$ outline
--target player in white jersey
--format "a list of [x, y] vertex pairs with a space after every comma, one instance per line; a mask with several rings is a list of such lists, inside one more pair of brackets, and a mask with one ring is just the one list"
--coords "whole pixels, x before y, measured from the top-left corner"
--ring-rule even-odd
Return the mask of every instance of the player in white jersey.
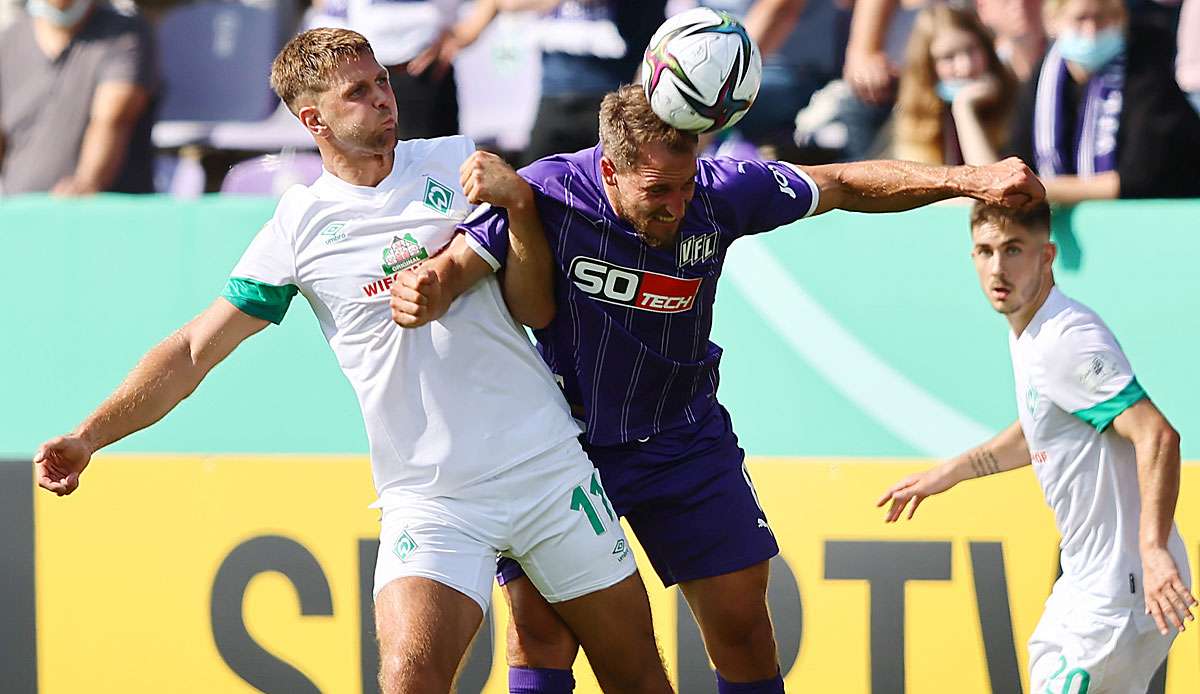
[[[497, 552], [516, 558], [532, 570], [532, 580], [580, 636], [597, 677], [607, 692], [670, 692], [656, 647], [645, 589], [597, 474], [576, 441], [579, 431], [553, 379], [506, 306], [505, 296], [519, 297], [531, 271], [525, 262], [548, 252], [527, 184], [494, 158], [476, 152], [466, 137], [396, 142], [396, 104], [386, 75], [362, 35], [343, 29], [316, 29], [293, 38], [273, 63], [271, 85], [315, 138], [326, 170], [315, 184], [290, 188], [233, 271], [221, 299], [149, 352], [114, 393], [71, 434], [45, 442], [34, 457], [39, 485], [62, 496], [73, 492], [94, 451], [157, 421], [195, 389], [206, 374], [244, 339], [282, 318], [293, 295], [301, 292], [311, 305], [339, 364], [354, 388], [365, 419], [382, 522], [374, 595], [383, 692], [446, 692], [488, 606]], [[455, 230], [477, 200], [506, 207], [514, 222], [503, 282], [492, 272], [499, 262]], [[406, 329], [393, 324], [389, 286], [412, 277], [439, 319]], [[537, 326], [548, 321], [554, 307], [525, 301], [521, 319]], [[459, 296], [452, 306], [439, 306], [432, 287]], [[421, 262], [440, 253], [450, 260], [430, 271]]]
[[983, 290], [993, 308], [1008, 318], [1019, 419], [990, 441], [925, 472], [905, 478], [885, 493], [877, 505], [891, 504], [885, 520], [895, 522], [908, 506], [909, 519], [925, 497], [948, 490], [960, 481], [1032, 465], [1061, 532], [1061, 573], [1029, 644], [1030, 692], [1143, 694], [1185, 620], [1191, 620], [1190, 572], [1185, 547], [1173, 522], [1180, 477], [1179, 436], [1147, 396], [1113, 334], [1095, 313], [1056, 289], [1051, 266], [1057, 250], [1049, 238], [1050, 212], [1043, 204], [1024, 214], [976, 204], [971, 215], [974, 260]]

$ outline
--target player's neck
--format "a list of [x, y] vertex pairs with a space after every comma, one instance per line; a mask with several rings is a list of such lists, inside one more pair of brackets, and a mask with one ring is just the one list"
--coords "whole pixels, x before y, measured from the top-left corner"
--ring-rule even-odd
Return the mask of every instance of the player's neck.
[[353, 185], [371, 187], [376, 186], [392, 172], [395, 156], [394, 149], [384, 154], [373, 154], [361, 155], [337, 151], [327, 147], [319, 147], [324, 168], [338, 178]]
[[1020, 337], [1047, 300], [1055, 285], [1052, 274], [1040, 289], [1036, 297], [1028, 305], [1013, 313], [1006, 315], [1014, 335]]

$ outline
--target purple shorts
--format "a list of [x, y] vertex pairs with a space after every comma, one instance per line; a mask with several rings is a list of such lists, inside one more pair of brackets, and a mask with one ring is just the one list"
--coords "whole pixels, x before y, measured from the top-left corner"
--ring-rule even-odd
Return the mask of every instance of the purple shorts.
[[[661, 433], [645, 441], [602, 447], [584, 445], [589, 457], [600, 473], [607, 494], [617, 514], [625, 517], [664, 585], [725, 574], [755, 565], [778, 554], [779, 549], [744, 466], [745, 453], [738, 444], [727, 411], [716, 403], [700, 422]], [[502, 585], [523, 575], [517, 562], [503, 558], [497, 564], [497, 581]]]

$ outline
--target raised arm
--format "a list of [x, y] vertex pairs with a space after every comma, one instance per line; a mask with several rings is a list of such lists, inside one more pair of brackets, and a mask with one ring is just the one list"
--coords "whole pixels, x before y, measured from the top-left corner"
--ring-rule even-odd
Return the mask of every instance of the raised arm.
[[748, 33], [755, 41], [764, 57], [774, 53], [786, 40], [794, 28], [805, 6], [805, 0], [756, 0], [746, 13], [743, 23]]
[[475, 152], [462, 166], [462, 184], [468, 200], [473, 203], [487, 203], [506, 210], [508, 223], [508, 251], [504, 260], [503, 281], [504, 295], [510, 311], [518, 321], [532, 328], [541, 328], [550, 323], [555, 314], [553, 258], [541, 223], [531, 186], [496, 155], [485, 152]]
[[1114, 419], [1112, 425], [1115, 432], [1132, 442], [1135, 448], [1141, 505], [1139, 528], [1140, 551], [1143, 567], [1143, 584], [1147, 613], [1152, 615], [1161, 633], [1168, 634], [1168, 622], [1180, 631], [1184, 630], [1184, 619], [1195, 620], [1189, 609], [1197, 602], [1183, 582], [1167, 546], [1173, 524], [1180, 483], [1180, 437], [1152, 402], [1146, 397], [1126, 409]]
[[198, 316], [150, 350], [131, 371], [113, 393], [71, 433], [49, 440], [40, 446], [33, 460], [39, 485], [61, 496], [72, 493], [78, 487], [80, 476], [95, 451], [156, 422], [193, 392], [209, 371], [235, 349], [238, 344], [267, 325], [268, 321], [245, 314], [221, 297]]
[[946, 491], [962, 481], [1015, 469], [1031, 464], [1031, 457], [1019, 420], [983, 444], [924, 472], [906, 477], [888, 490], [878, 499], [876, 506], [881, 507], [891, 501], [885, 522], [893, 522], [899, 519], [908, 503], [912, 501], [907, 517], [911, 519], [924, 498]]
[[891, 160], [799, 167], [813, 179], [820, 192], [816, 215], [832, 209], [866, 212], [892, 212], [908, 210], [942, 200], [957, 197], [970, 197], [990, 204], [1021, 208], [1045, 199], [1045, 189], [1035, 175], [1019, 158], [1009, 158], [1000, 162], [983, 166], [939, 166]]

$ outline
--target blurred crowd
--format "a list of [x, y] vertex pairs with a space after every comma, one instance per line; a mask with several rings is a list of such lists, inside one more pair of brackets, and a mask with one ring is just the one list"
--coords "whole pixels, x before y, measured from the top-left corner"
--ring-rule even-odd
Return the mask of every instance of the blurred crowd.
[[273, 194], [290, 183], [314, 179], [321, 169], [307, 135], [270, 94], [266, 80], [271, 57], [295, 31], [314, 26], [347, 26], [366, 35], [390, 73], [400, 110], [399, 136], [407, 138], [465, 133], [518, 163], [595, 144], [600, 97], [635, 76], [647, 40], [666, 16], [702, 3], [741, 18], [764, 54], [763, 82], [757, 102], [736, 128], [704, 141], [711, 153], [782, 158], [804, 164], [886, 157], [945, 164], [981, 164], [1020, 155], [1044, 178], [1051, 201], [1065, 203], [1107, 198], [1200, 197], [1200, 0], [853, 0], [678, 0], [315, 0], [307, 7], [290, 0], [145, 0], [0, 0], [0, 196], [44, 191], [66, 196], [106, 191], [186, 195], [209, 191]]

